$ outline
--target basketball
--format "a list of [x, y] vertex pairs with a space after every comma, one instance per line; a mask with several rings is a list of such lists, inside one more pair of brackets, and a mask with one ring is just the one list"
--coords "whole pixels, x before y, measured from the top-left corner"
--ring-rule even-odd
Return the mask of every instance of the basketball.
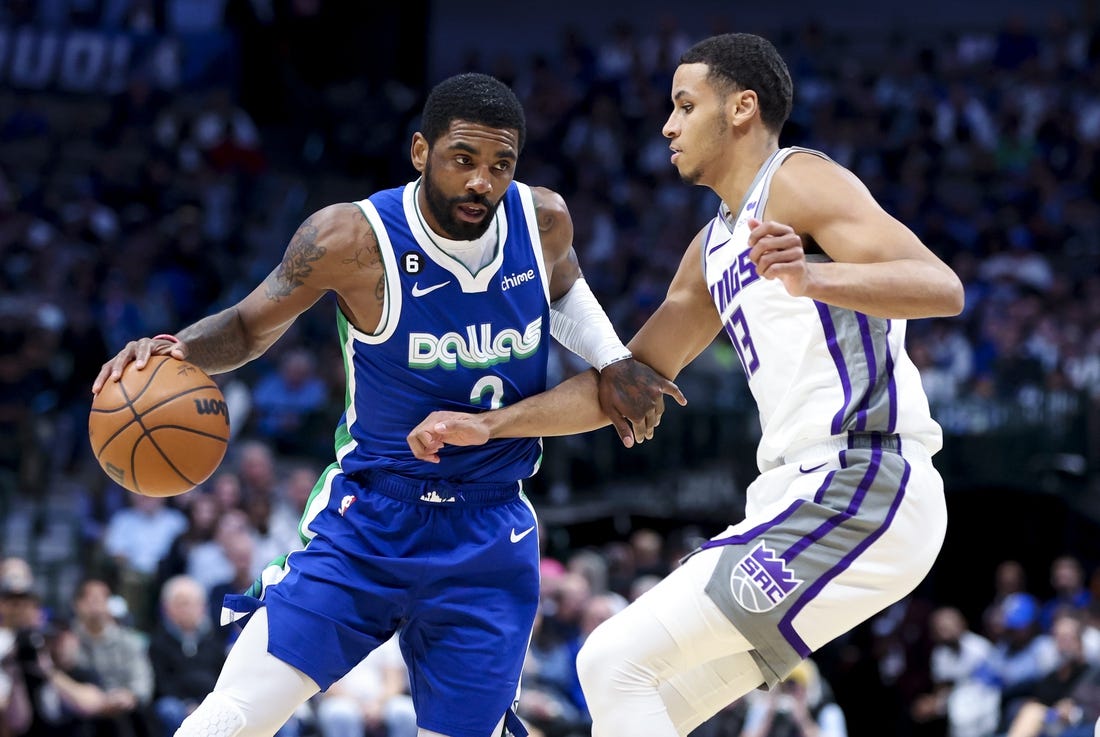
[[107, 475], [118, 484], [135, 493], [156, 497], [174, 496], [189, 490], [205, 480], [216, 470], [226, 454], [230, 430], [228, 411], [222, 392], [209, 375], [191, 363], [168, 356], [151, 356], [144, 369], [138, 371], [132, 362], [125, 368], [119, 381], [108, 381], [94, 398], [89, 418], [89, 437], [94, 454]]

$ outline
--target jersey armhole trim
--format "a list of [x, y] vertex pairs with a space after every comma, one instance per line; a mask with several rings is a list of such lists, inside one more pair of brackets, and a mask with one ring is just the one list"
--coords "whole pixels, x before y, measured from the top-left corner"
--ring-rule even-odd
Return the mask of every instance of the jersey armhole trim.
[[533, 254], [539, 269], [544, 296], [548, 305], [550, 305], [549, 280], [545, 264], [543, 248], [541, 242], [541, 234], [538, 228], [533, 192], [529, 186], [520, 182], [514, 182], [519, 193], [532, 246]]
[[355, 203], [361, 210], [373, 229], [382, 259], [385, 283], [382, 317], [375, 331], [371, 333], [361, 331], [348, 320], [348, 331], [355, 339], [368, 344], [380, 344], [386, 342], [392, 335], [396, 329], [401, 313], [402, 291], [397, 269], [397, 262], [388, 233], [377, 210], [368, 198]]

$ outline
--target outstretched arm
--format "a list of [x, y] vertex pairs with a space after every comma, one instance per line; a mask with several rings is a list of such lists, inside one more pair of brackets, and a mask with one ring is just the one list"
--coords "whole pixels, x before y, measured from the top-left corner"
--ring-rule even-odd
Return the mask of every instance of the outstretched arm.
[[[494, 438], [559, 436], [587, 432], [609, 424], [610, 420], [600, 407], [598, 395], [598, 373], [593, 369], [576, 375], [549, 390], [496, 410], [475, 414], [439, 411], [431, 413], [406, 436], [409, 446], [417, 458], [431, 462], [439, 462], [438, 451], [445, 445], [480, 445]], [[683, 406], [687, 401], [674, 383], [658, 376], [643, 364], [631, 361], [630, 370], [635, 376], [633, 383], [637, 391], [652, 391], [655, 385], [661, 393], [674, 397]], [[625, 447], [632, 447], [636, 439], [629, 422], [622, 421], [619, 432]]]
[[[603, 393], [657, 385], [661, 393], [672, 397], [683, 406], [686, 400], [672, 379], [712, 341], [720, 329], [720, 323], [704, 281], [700, 254], [702, 237], [700, 233], [686, 252], [664, 302], [628, 345], [638, 360], [631, 362], [630, 370], [640, 372], [637, 381], [625, 376], [622, 382], [601, 382], [594, 370], [579, 374], [547, 391], [500, 409], [478, 414], [433, 412], [408, 435], [408, 442], [415, 456], [423, 460], [438, 462], [438, 451], [444, 444], [477, 445], [498, 437], [531, 437], [565, 435], [589, 431], [610, 423], [605, 409], [613, 404], [604, 400]], [[628, 422], [616, 426], [625, 447], [631, 447], [636, 440]]]
[[[628, 445], [651, 438], [664, 410], [664, 378], [636, 361], [617, 335], [614, 327], [585, 280], [572, 245], [573, 229], [570, 215], [563, 199], [551, 189], [532, 188], [545, 263], [550, 276], [549, 292], [551, 299], [551, 334], [561, 345], [582, 358], [599, 372], [600, 394], [605, 413], [622, 438], [630, 438]], [[597, 427], [589, 424], [584, 429]]]

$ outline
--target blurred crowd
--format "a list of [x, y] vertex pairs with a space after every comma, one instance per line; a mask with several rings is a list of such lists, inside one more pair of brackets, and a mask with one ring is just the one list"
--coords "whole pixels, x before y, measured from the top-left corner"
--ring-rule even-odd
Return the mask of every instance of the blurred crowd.
[[[202, 488], [167, 501], [134, 496], [110, 484], [90, 455], [85, 432], [92, 380], [104, 360], [132, 337], [172, 331], [241, 297], [276, 264], [291, 232], [315, 208], [403, 183], [415, 174], [404, 158], [426, 85], [355, 78], [308, 66], [304, 35], [324, 39], [332, 20], [323, 1], [243, 2], [162, 3], [83, 2], [6, 3], [0, 24], [49, 23], [136, 32], [228, 34], [237, 55], [233, 74], [185, 89], [166, 89], [149, 70], [138, 69], [111, 95], [0, 88], [0, 422], [0, 501], [5, 512], [22, 499], [47, 498], [79, 519], [78, 586], [46, 596], [27, 561], [9, 560], [0, 571], [0, 649], [8, 652], [3, 683], [7, 735], [165, 734], [210, 686], [234, 631], [217, 628], [220, 595], [246, 587], [266, 562], [299, 546], [297, 517], [332, 449], [331, 431], [343, 406], [343, 377], [329, 300], [306, 314], [264, 358], [219, 380], [231, 408], [234, 437], [228, 462]], [[795, 77], [795, 107], [780, 143], [819, 148], [857, 173], [885, 206], [957, 270], [968, 290], [963, 316], [911, 324], [909, 346], [939, 418], [950, 433], [981, 433], [1022, 414], [1057, 421], [1100, 399], [1100, 32], [1079, 19], [1055, 16], [1038, 28], [1006, 16], [987, 27], [924, 35], [897, 29], [868, 39], [809, 22], [771, 34]], [[1096, 583], [1071, 556], [1052, 564], [1052, 581], [1029, 589], [1006, 561], [986, 617], [913, 596], [826, 651], [782, 692], [748, 699], [699, 729], [701, 737], [802, 734], [808, 717], [831, 736], [901, 714], [895, 733], [963, 737], [1054, 735], [1097, 716], [1100, 657]], [[522, 58], [475, 47], [461, 68], [490, 72], [512, 84], [528, 113], [528, 141], [518, 178], [562, 192], [575, 222], [575, 245], [588, 279], [624, 337], [632, 334], [659, 302], [687, 243], [718, 207], [709, 193], [678, 181], [661, 134], [677, 55], [698, 37], [726, 28], [687, 29], [667, 20], [644, 28], [625, 21], [599, 35], [569, 26], [558, 29], [554, 48]], [[577, 647], [591, 628], [657, 581], [695, 541], [691, 529], [670, 535], [637, 530], [593, 549], [547, 548], [542, 608], [525, 675], [522, 714], [548, 737], [585, 734], [587, 715], [572, 666]], [[388, 645], [289, 724], [285, 735], [410, 735], [409, 704], [395, 642]], [[682, 378], [743, 393], [729, 351], [718, 345]], [[1068, 613], [1041, 605], [1038, 593], [1067, 593]], [[578, 368], [569, 355], [555, 355], [558, 377]]]
[[[221, 595], [245, 588], [262, 566], [264, 546], [292, 545], [293, 530], [260, 529], [233, 505], [237, 495], [226, 486], [180, 496], [179, 507], [138, 496], [110, 520], [109, 538], [141, 520], [142, 550], [111, 550], [113, 563], [82, 579], [67, 600], [48, 604], [30, 564], [14, 555], [0, 560], [0, 734], [78, 737], [167, 737], [213, 686], [226, 651], [240, 631], [238, 625], [218, 627]], [[1047, 581], [1029, 581], [1019, 560], [1003, 560], [986, 576], [984, 607], [973, 613], [915, 592], [822, 649], [774, 690], [753, 692], [696, 729], [692, 737], [797, 737], [887, 734], [916, 737], [1089, 737], [1100, 712], [1100, 568], [1089, 570], [1077, 557], [1064, 553], [1050, 562]], [[588, 737], [591, 722], [576, 671], [576, 653], [595, 627], [655, 585], [700, 541], [689, 528], [668, 536], [642, 527], [619, 540], [555, 552], [545, 528], [539, 530], [543, 553], [540, 604], [524, 670], [518, 712], [536, 737]], [[280, 737], [416, 737], [407, 671], [395, 636], [324, 693], [307, 702], [280, 733]]]

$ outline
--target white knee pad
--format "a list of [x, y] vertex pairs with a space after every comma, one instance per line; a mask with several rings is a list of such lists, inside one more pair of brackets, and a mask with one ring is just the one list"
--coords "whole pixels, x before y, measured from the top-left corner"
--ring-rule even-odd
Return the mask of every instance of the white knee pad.
[[184, 721], [175, 734], [175, 737], [234, 737], [240, 734], [246, 723], [245, 717], [239, 707], [225, 695], [216, 692], [208, 695], [200, 705]]

